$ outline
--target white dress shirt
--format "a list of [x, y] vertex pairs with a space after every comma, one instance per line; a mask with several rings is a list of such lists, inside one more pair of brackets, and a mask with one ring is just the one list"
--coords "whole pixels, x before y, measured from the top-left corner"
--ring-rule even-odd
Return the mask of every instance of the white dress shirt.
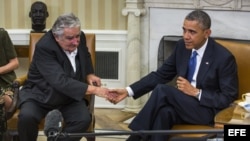
[[76, 67], [75, 58], [77, 54], [77, 50], [78, 52], [77, 48], [72, 52], [66, 51], [64, 50], [65, 53], [70, 61], [73, 68], [74, 72], [76, 72]]

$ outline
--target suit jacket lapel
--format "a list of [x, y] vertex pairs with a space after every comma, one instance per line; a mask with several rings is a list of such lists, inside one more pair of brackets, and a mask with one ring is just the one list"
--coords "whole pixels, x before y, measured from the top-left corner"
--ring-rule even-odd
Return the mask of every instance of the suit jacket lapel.
[[66, 54], [63, 52], [64, 55], [63, 56], [60, 60], [62, 60], [63, 64], [63, 68], [66, 74], [67, 74], [73, 77], [74, 75], [74, 71], [71, 63]]
[[83, 78], [86, 74], [84, 67], [86, 67], [86, 61], [84, 61], [85, 59], [83, 58], [87, 58], [84, 56], [87, 54], [83, 53], [84, 51], [82, 47], [80, 47], [84, 45], [80, 44], [78, 48], [79, 62], [80, 66], [79, 64], [80, 68], [80, 70], [82, 75], [81, 75]]
[[192, 50], [189, 50], [185, 49], [182, 55], [183, 56], [182, 59], [184, 59], [180, 61], [181, 67], [179, 74], [181, 76], [185, 78], [187, 78], [188, 66], [189, 61]]
[[211, 38], [209, 38], [207, 46], [202, 59], [201, 62], [197, 77], [197, 86], [199, 86], [205, 76], [208, 72], [209, 69], [213, 62], [213, 55], [214, 47], [214, 43]]

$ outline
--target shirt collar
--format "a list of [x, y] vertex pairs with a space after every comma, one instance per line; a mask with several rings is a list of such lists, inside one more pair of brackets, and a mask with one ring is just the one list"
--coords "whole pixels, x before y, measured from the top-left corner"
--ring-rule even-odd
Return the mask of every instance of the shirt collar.
[[66, 54], [71, 55], [76, 55], [78, 50], [77, 47], [75, 50], [71, 52], [64, 50], [63, 50]]
[[205, 42], [202, 46], [202, 47], [197, 50], [193, 49], [192, 52], [195, 51], [199, 54], [197, 55], [203, 56], [204, 53], [207, 46], [208, 41], [208, 37]]

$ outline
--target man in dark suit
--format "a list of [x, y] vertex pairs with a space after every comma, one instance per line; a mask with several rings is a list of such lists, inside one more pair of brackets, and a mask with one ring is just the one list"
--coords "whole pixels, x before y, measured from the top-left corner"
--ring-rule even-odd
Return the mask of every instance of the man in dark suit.
[[[131, 96], [136, 99], [153, 90], [149, 99], [145, 105], [134, 119], [129, 126], [130, 129], [135, 130], [168, 130], [175, 124], [182, 123], [193, 124], [214, 125], [214, 117], [217, 112], [227, 107], [237, 98], [238, 92], [238, 85], [237, 66], [234, 56], [225, 48], [216, 42], [210, 37], [211, 31], [211, 20], [208, 14], [200, 10], [195, 10], [188, 14], [185, 18], [183, 25], [183, 39], [178, 41], [172, 54], [157, 71], [151, 72], [140, 80], [132, 84], [125, 89], [115, 89], [111, 92], [118, 94], [114, 97], [109, 97], [109, 100], [115, 104], [129, 96]], [[154, 141], [166, 141], [169, 137], [166, 135], [149, 135], [147, 136], [131, 136], [126, 140], [131, 141], [147, 140]], [[196, 64], [194, 68], [194, 73], [188, 81], [188, 72], [190, 74], [189, 61], [194, 51], [197, 53], [195, 60], [196, 60]], [[176, 88], [165, 84], [173, 79], [177, 75]]]
[[[107, 88], [102, 88], [100, 78], [94, 75], [93, 67], [91, 61], [91, 57], [86, 46], [86, 40], [85, 35], [81, 30], [81, 24], [78, 18], [72, 14], [65, 14], [58, 17], [51, 30], [46, 33], [37, 43], [33, 58], [30, 66], [26, 83], [23, 87], [20, 92], [18, 104], [20, 111], [18, 123], [18, 132], [20, 137], [20, 141], [33, 141], [37, 140], [38, 130], [38, 125], [43, 117], [44, 118], [48, 112], [54, 109], [58, 109], [62, 114], [65, 125], [63, 131], [67, 133], [81, 133], [87, 130], [91, 121], [91, 116], [87, 106], [87, 101], [83, 98], [87, 95], [94, 94], [98, 96], [105, 97], [109, 92]], [[67, 138], [65, 137], [59, 141], [67, 140], [68, 141], [79, 141], [81, 137], [73, 138]]]

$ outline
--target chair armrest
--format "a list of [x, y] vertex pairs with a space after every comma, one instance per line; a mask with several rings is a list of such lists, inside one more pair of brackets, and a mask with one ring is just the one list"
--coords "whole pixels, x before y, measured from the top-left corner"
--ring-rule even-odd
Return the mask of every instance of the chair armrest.
[[20, 86], [22, 86], [26, 80], [27, 79], [27, 75], [25, 75], [20, 77], [19, 77], [14, 80], [12, 86], [14, 91], [13, 94], [14, 92], [13, 97], [13, 101], [8, 111], [6, 111], [6, 114], [7, 120], [11, 118], [13, 116], [17, 109], [17, 105], [18, 97]]
[[223, 125], [228, 124], [230, 124], [230, 122], [232, 119], [234, 115], [236, 107], [237, 107], [237, 104], [233, 103], [230, 106], [222, 110], [215, 115], [214, 119], [215, 123], [215, 127], [223, 127]]
[[91, 96], [89, 103], [89, 108], [90, 112], [94, 113], [93, 112], [94, 110], [95, 96], [96, 95], [91, 95], [90, 98]]
[[243, 101], [240, 99], [238, 99], [234, 101], [231, 105], [232, 107], [232, 105], [236, 105], [240, 103], [241, 102]]
[[[15, 86], [16, 84], [18, 88], [23, 85], [24, 85], [24, 83], [27, 79], [27, 75], [23, 75], [23, 76], [16, 78], [13, 83]], [[15, 88], [15, 87], [14, 86], [14, 88]]]

